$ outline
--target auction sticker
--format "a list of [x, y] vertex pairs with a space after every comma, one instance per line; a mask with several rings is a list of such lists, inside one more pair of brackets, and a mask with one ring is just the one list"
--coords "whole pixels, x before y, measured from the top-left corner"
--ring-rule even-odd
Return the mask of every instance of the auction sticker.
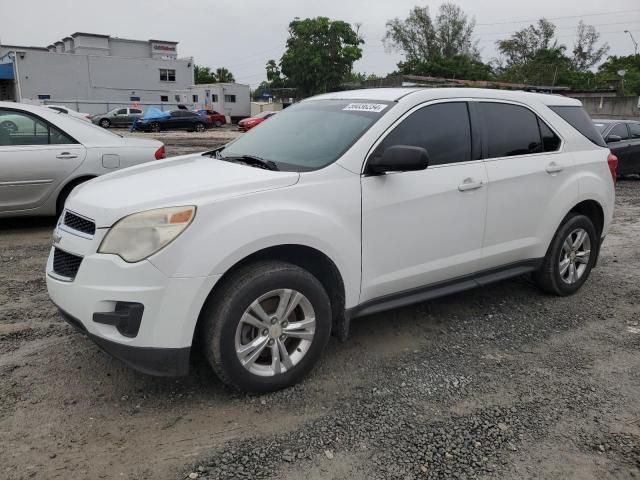
[[384, 104], [366, 103], [351, 103], [344, 107], [342, 111], [357, 111], [378, 113], [382, 112], [388, 105]]

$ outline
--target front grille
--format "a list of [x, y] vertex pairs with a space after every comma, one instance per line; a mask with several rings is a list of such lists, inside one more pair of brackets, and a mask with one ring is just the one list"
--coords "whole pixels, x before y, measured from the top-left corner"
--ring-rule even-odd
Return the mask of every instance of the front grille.
[[53, 262], [53, 270], [56, 274], [69, 279], [74, 279], [78, 271], [82, 261], [82, 257], [71, 254], [60, 249], [56, 248], [54, 251]]
[[66, 211], [64, 218], [64, 224], [72, 229], [91, 235], [95, 234], [96, 227], [94, 222], [68, 211]]

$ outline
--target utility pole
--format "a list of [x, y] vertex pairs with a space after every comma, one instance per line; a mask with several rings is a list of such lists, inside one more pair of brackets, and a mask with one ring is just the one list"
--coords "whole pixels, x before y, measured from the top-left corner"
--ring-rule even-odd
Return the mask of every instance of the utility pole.
[[624, 33], [630, 34], [629, 35], [634, 45], [634, 55], [638, 56], [638, 44], [632, 34], [629, 30], [625, 30]]

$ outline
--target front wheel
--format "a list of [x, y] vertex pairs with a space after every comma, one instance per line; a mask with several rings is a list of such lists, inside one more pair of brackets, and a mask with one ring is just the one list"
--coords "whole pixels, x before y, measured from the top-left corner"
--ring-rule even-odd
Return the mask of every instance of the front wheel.
[[106, 119], [102, 119], [99, 121], [99, 125], [103, 128], [108, 129], [106, 128], [110, 128], [111, 124], [110, 120]]
[[150, 126], [150, 130], [157, 133], [161, 131], [161, 127], [159, 122], [153, 122]]
[[222, 381], [242, 391], [257, 393], [272, 391], [292, 386], [303, 378], [312, 368], [320, 356], [329, 339], [331, 327], [331, 308], [328, 296], [321, 283], [307, 271], [292, 264], [274, 261], [257, 263], [241, 268], [224, 282], [209, 301], [204, 314], [204, 347], [207, 358], [213, 369]]
[[195, 127], [195, 131], [198, 132], [204, 132], [205, 130], [205, 125], [202, 123], [196, 123]]
[[556, 232], [540, 269], [534, 275], [534, 280], [541, 289], [548, 293], [564, 296], [575, 293], [586, 281], [596, 261], [599, 245], [599, 239], [592, 221], [586, 216], [579, 214], [570, 214]]
[[216, 120], [214, 123], [214, 125], [216, 128], [220, 128], [222, 126], [222, 122], [220, 120]]

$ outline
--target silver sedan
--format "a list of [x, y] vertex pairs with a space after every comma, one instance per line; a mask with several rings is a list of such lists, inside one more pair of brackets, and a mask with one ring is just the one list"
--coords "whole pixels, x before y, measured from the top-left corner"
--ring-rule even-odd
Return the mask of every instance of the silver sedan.
[[55, 215], [61, 213], [67, 196], [75, 186], [100, 175], [145, 162], [165, 158], [164, 145], [159, 141], [147, 139], [127, 138], [111, 133], [92, 124], [44, 107], [0, 101], [0, 218], [30, 215]]

